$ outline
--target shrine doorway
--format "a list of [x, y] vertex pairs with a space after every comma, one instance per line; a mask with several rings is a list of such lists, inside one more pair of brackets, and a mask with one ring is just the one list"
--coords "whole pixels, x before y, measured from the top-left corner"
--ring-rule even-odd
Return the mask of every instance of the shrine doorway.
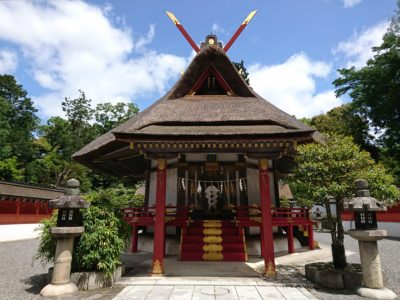
[[233, 208], [238, 205], [247, 205], [247, 194], [246, 190], [247, 186], [246, 169], [245, 165], [235, 162], [230, 162], [224, 163], [213, 160], [213, 155], [209, 155], [207, 162], [188, 163], [178, 168], [178, 205], [188, 205], [190, 208], [190, 216], [192, 220], [234, 220], [234, 214]]

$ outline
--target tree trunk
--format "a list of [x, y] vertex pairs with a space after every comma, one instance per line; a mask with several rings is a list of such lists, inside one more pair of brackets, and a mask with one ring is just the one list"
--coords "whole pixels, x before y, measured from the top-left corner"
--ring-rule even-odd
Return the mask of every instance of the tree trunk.
[[342, 199], [338, 200], [337, 198], [336, 202], [337, 216], [337, 233], [336, 242], [332, 244], [332, 249], [333, 263], [335, 268], [339, 269], [343, 269], [347, 267], [347, 262], [345, 253], [344, 240], [344, 231], [342, 223], [341, 213], [343, 212], [343, 201]]
[[336, 269], [343, 269], [347, 267], [347, 262], [345, 254], [345, 249], [343, 244], [333, 244], [332, 242], [331, 248], [332, 252], [333, 264]]
[[341, 200], [336, 200], [336, 204], [337, 222], [334, 222], [331, 211], [330, 206], [330, 200], [331, 199], [327, 198], [324, 200], [327, 213], [327, 217], [330, 228], [330, 230], [332, 241], [331, 248], [332, 254], [333, 264], [336, 269], [343, 269], [347, 267], [347, 262], [345, 254], [344, 241], [344, 232], [342, 224], [341, 214], [343, 210], [343, 204]]
[[330, 207], [330, 198], [326, 197], [324, 200], [325, 207], [327, 212], [327, 220], [328, 222], [331, 235], [332, 243], [335, 243], [336, 241], [336, 227], [334, 222], [333, 219]]

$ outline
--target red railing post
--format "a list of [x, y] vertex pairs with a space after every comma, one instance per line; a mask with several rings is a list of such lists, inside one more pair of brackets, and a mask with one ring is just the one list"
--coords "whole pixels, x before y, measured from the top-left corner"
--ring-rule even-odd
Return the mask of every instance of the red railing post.
[[288, 247], [288, 252], [291, 253], [289, 254], [294, 253], [294, 248], [293, 231], [293, 226], [291, 222], [289, 222], [287, 235]]
[[309, 249], [312, 250], [314, 249], [314, 245], [313, 232], [313, 227], [312, 223], [308, 225], [308, 239]]
[[135, 224], [133, 225], [132, 226], [132, 233], [131, 242], [132, 240], [131, 251], [132, 253], [136, 253], [138, 250], [138, 228]]

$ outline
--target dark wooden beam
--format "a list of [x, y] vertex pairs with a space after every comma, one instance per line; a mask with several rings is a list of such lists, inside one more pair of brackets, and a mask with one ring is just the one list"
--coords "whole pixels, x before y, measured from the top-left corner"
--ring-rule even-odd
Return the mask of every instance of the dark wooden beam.
[[247, 152], [246, 154], [248, 158], [257, 159], [276, 159], [282, 157], [283, 153], [280, 151], [276, 152]]

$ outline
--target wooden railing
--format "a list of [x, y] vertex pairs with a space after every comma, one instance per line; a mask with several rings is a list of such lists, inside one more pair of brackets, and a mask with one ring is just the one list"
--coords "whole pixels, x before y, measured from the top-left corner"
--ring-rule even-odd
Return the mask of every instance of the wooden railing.
[[[308, 244], [310, 249], [314, 249], [313, 231], [312, 227], [313, 223], [310, 217], [309, 210], [304, 208], [271, 208], [272, 222], [272, 226], [283, 228], [286, 232], [289, 253], [294, 253], [294, 239], [293, 235], [294, 227], [302, 228], [308, 238]], [[261, 243], [261, 253], [264, 253], [264, 244], [262, 231], [263, 229], [262, 223], [261, 208], [255, 204], [251, 206], [238, 206], [235, 208], [236, 212], [236, 220], [239, 228], [252, 227], [258, 227], [260, 231]]]
[[[302, 227], [307, 234], [308, 238], [309, 248], [313, 250], [314, 246], [312, 227], [313, 223], [310, 217], [309, 210], [304, 208], [271, 208], [272, 222], [272, 226], [278, 226], [284, 228], [287, 234], [289, 254], [294, 252], [293, 235], [293, 227]], [[138, 228], [146, 226], [154, 226], [156, 210], [154, 206], [150, 207], [132, 208], [127, 208], [123, 210], [124, 218], [132, 227], [132, 252], [136, 252], [138, 243]], [[235, 217], [235, 221], [240, 231], [246, 227], [257, 227], [262, 231], [262, 221], [261, 210], [259, 206], [253, 205], [251, 206], [240, 206], [232, 207]], [[173, 206], [167, 205], [165, 211], [165, 226], [181, 227], [184, 231], [190, 220], [190, 211], [188, 206]], [[261, 251], [264, 252], [264, 242], [261, 240]], [[261, 233], [261, 239], [263, 236]]]
[[[131, 252], [137, 252], [138, 246], [138, 233], [139, 227], [150, 226], [154, 226], [155, 222], [155, 218], [156, 210], [155, 205], [150, 207], [130, 208], [125, 208], [123, 211], [124, 216], [124, 220], [129, 223], [132, 227], [132, 237]], [[187, 224], [189, 219], [189, 206], [175, 206], [167, 205], [165, 209], [164, 218], [165, 222], [165, 226], [169, 226], [178, 227], [184, 228]]]
[[[312, 223], [310, 219], [309, 209], [303, 208], [271, 208], [272, 222], [274, 226], [283, 226], [289, 222], [293, 224], [300, 225], [304, 225]], [[244, 222], [261, 222], [261, 208], [255, 204], [251, 206], [238, 206], [235, 208], [236, 212], [236, 220]]]
[[[124, 220], [132, 225], [139, 226], [150, 226], [154, 225], [154, 221], [156, 210], [154, 205], [149, 207], [131, 208], [125, 208], [123, 211], [124, 216]], [[167, 205], [165, 209], [165, 220], [167, 226], [180, 226], [181, 223], [189, 220], [189, 206], [175, 206]]]

